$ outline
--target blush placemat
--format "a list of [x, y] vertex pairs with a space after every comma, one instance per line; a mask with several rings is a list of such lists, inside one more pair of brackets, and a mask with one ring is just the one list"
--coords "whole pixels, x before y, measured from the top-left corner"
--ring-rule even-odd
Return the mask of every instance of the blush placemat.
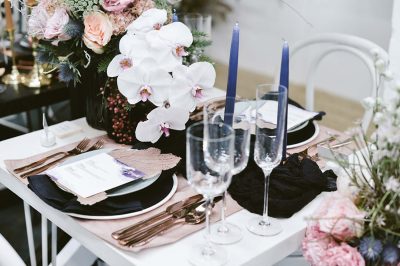
[[[183, 177], [178, 177], [178, 187], [177, 191], [169, 201], [157, 209], [142, 215], [129, 218], [113, 220], [108, 220], [104, 221], [100, 220], [89, 220], [77, 219], [82, 226], [96, 235], [110, 243], [123, 249], [137, 252], [144, 249], [160, 246], [175, 242], [191, 234], [204, 228], [205, 224], [191, 225], [181, 224], [176, 226], [170, 230], [156, 237], [148, 243], [142, 246], [130, 248], [119, 245], [118, 242], [111, 237], [112, 232], [141, 221], [161, 211], [165, 210], [167, 206], [173, 203], [197, 194]], [[226, 216], [230, 215], [242, 209], [229, 195], [227, 201]], [[211, 218], [211, 223], [220, 220], [221, 201], [214, 206]]]

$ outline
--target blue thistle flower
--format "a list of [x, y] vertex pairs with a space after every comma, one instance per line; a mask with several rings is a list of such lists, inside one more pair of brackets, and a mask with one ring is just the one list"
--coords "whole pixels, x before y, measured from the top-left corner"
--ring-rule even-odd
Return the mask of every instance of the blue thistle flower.
[[381, 241], [376, 239], [372, 237], [363, 237], [360, 242], [359, 249], [360, 254], [367, 260], [374, 261], [378, 258], [383, 249], [383, 246]]
[[58, 68], [59, 68], [59, 74], [58, 76], [60, 81], [68, 84], [69, 83], [74, 80], [75, 77], [73, 69], [68, 65], [70, 64], [65, 63], [61, 63]]
[[65, 26], [63, 30], [65, 34], [71, 37], [72, 38], [80, 38], [83, 34], [84, 28], [82, 24], [78, 21], [76, 20], [70, 19], [68, 23]]
[[40, 63], [47, 63], [51, 62], [51, 59], [48, 52], [40, 51], [38, 51], [37, 56], [36, 60], [37, 59]]
[[385, 265], [397, 265], [400, 261], [400, 250], [396, 245], [392, 243], [389, 243], [384, 246], [382, 254], [383, 261]]

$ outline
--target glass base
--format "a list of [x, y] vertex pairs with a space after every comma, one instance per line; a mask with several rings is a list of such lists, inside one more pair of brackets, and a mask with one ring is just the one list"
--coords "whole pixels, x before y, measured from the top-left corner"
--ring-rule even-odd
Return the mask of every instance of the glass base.
[[273, 236], [278, 234], [282, 231], [282, 227], [276, 219], [270, 218], [268, 224], [263, 221], [261, 216], [254, 218], [250, 220], [247, 226], [248, 230], [252, 233], [262, 236]]
[[227, 258], [227, 253], [223, 248], [216, 246], [209, 246], [204, 244], [202, 245], [197, 245], [193, 247], [189, 254], [188, 259], [191, 265], [202, 266], [218, 266], [225, 265], [227, 262], [228, 256]]
[[221, 222], [216, 224], [211, 225], [211, 232], [210, 241], [216, 244], [226, 245], [231, 244], [237, 243], [238, 242], [242, 239], [243, 235], [242, 234], [242, 230], [237, 226], [233, 224], [229, 223], [225, 223], [224, 227]]

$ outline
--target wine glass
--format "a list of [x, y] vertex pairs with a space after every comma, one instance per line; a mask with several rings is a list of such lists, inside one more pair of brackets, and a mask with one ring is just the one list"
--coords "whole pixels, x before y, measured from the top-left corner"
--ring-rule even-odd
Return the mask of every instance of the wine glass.
[[206, 201], [206, 244], [194, 248], [189, 257], [190, 262], [195, 265], [222, 265], [226, 263], [227, 259], [227, 253], [223, 248], [212, 245], [210, 241], [210, 228], [209, 215], [211, 212], [211, 204], [214, 197], [223, 193], [227, 188], [231, 181], [231, 169], [233, 165], [234, 133], [231, 127], [222, 123], [209, 123], [199, 122], [190, 126], [187, 130], [187, 142], [186, 155], [187, 177], [189, 182], [194, 189], [205, 197]]
[[[250, 101], [246, 99], [242, 99], [233, 97], [219, 97], [205, 103], [203, 109], [204, 123], [211, 123], [220, 122], [231, 123], [234, 130], [235, 139], [234, 144], [234, 165], [232, 169], [232, 175], [235, 175], [244, 170], [247, 165], [250, 151], [250, 138], [251, 134], [250, 130], [251, 126], [251, 119], [252, 111], [254, 108], [255, 101]], [[227, 222], [225, 217], [226, 203], [226, 196], [227, 192], [225, 191], [222, 198], [221, 218], [221, 222], [212, 226], [211, 229], [211, 242], [218, 244], [232, 244], [242, 240], [242, 230], [237, 225]], [[235, 103], [235, 109], [234, 113], [225, 113], [225, 102], [230, 100]]]
[[256, 138], [254, 154], [254, 159], [256, 163], [263, 171], [265, 177], [264, 196], [264, 204], [262, 217], [256, 217], [250, 220], [247, 226], [248, 230], [255, 234], [263, 236], [270, 236], [278, 234], [282, 231], [281, 225], [274, 219], [268, 217], [268, 198], [269, 178], [270, 174], [275, 167], [279, 165], [282, 159], [282, 153], [284, 142], [286, 113], [287, 107], [287, 88], [282, 86], [274, 85], [265, 84], [257, 86], [256, 122]]
[[[200, 36], [194, 36], [194, 41], [211, 41], [212, 35], [211, 37], [212, 31], [212, 17], [210, 14], [192, 13], [185, 13], [182, 18], [182, 22], [193, 32], [200, 32], [206, 35], [202, 37]], [[192, 62], [198, 62], [201, 55], [205, 52], [203, 48], [197, 47], [190, 56]]]

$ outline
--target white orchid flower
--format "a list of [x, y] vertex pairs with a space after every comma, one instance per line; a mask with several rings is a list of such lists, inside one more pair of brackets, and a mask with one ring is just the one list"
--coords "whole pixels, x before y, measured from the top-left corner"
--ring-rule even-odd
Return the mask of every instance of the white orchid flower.
[[159, 52], [157, 58], [162, 67], [168, 71], [172, 71], [173, 68], [177, 66], [182, 64], [182, 57], [189, 55], [185, 50], [185, 48], [190, 46], [193, 42], [193, 37], [191, 32], [189, 28], [184, 24], [180, 22], [175, 22], [162, 27], [160, 30], [155, 30], [151, 31], [146, 34], [146, 39], [149, 45]]
[[170, 74], [164, 70], [158, 67], [156, 62], [151, 58], [147, 58], [142, 61], [140, 65], [134, 68], [129, 69], [120, 74], [117, 80], [118, 89], [128, 100], [129, 104], [135, 104], [141, 101], [145, 102], [148, 100], [157, 106], [162, 106], [167, 99], [170, 87], [172, 83], [172, 78]]
[[184, 130], [186, 122], [189, 120], [189, 113], [185, 110], [178, 108], [171, 107], [167, 108], [163, 107], [158, 107], [151, 111], [147, 116], [148, 120], [143, 122], [139, 122], [135, 131], [136, 139], [142, 142], [150, 142], [154, 143], [158, 141], [163, 134], [167, 137], [170, 135], [170, 130]]
[[[108, 77], [116, 77], [118, 76], [126, 70], [132, 68], [134, 64], [135, 59], [134, 61], [131, 57], [123, 55], [124, 54], [120, 54], [115, 56], [109, 64], [107, 68], [107, 73]], [[135, 62], [135, 65], [139, 63]]]
[[132, 58], [141, 59], [148, 57], [150, 57], [150, 47], [144, 37], [136, 35], [126, 34], [121, 38], [121, 39], [119, 43], [119, 49], [121, 54], [132, 57]]
[[127, 28], [128, 35], [129, 34], [143, 34], [153, 30], [159, 30], [167, 20], [167, 11], [163, 9], [152, 8], [143, 12], [141, 16], [140, 16], [130, 24]]
[[169, 98], [169, 102], [171, 106], [178, 106], [186, 109], [191, 112], [195, 109], [197, 104], [202, 101], [207, 97], [207, 93], [213, 89], [216, 77], [216, 73], [214, 68], [211, 63], [205, 62], [198, 62], [193, 64], [188, 67], [182, 65], [176, 68], [173, 72], [174, 81], [171, 90]]

